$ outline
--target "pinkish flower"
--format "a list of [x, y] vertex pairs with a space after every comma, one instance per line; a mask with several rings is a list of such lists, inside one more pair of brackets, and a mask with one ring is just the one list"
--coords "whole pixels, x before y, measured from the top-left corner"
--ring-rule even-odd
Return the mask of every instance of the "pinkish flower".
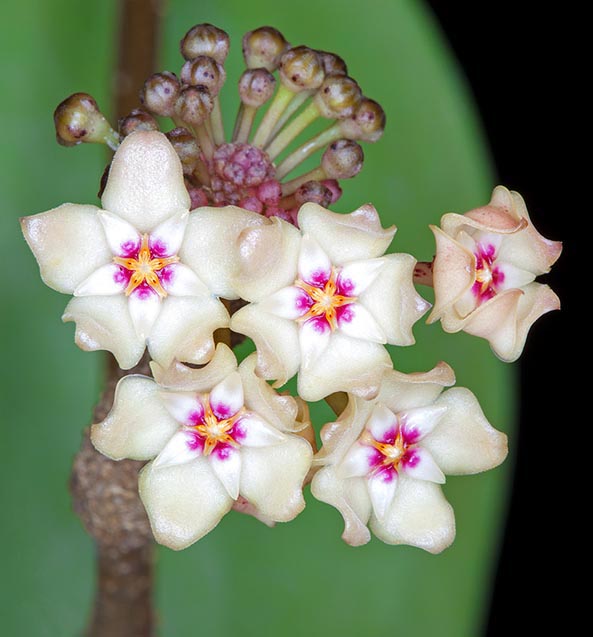
[[64, 312], [63, 321], [76, 321], [76, 342], [84, 350], [106, 349], [114, 354], [122, 368], [129, 368], [138, 363], [147, 345], [152, 357], [166, 366], [175, 358], [196, 363], [205, 363], [213, 352], [212, 331], [228, 325], [228, 313], [215, 294], [234, 298], [229, 283], [233, 258], [229, 256], [225, 241], [251, 223], [259, 223], [260, 216], [234, 208], [214, 211], [207, 208], [189, 214], [190, 199], [184, 184], [181, 164], [172, 146], [162, 133], [138, 131], [126, 137], [114, 157], [102, 199], [103, 210], [91, 205], [65, 204], [52, 210], [22, 219], [23, 232], [39, 263], [42, 277], [46, 284], [61, 292], [75, 295]]
[[441, 228], [431, 226], [436, 240], [436, 255], [433, 268], [433, 282], [435, 293], [435, 305], [428, 319], [429, 324], [440, 319], [445, 332], [463, 331], [487, 339], [496, 355], [504, 361], [514, 361], [520, 356], [530, 327], [542, 314], [560, 307], [559, 299], [549, 286], [533, 281], [537, 276], [548, 272], [561, 253], [562, 243], [545, 239], [537, 232], [530, 219], [524, 201], [519, 194], [498, 186], [494, 191], [489, 204], [462, 215], [450, 213], [441, 218]]
[[414, 342], [412, 326], [430, 306], [416, 292], [412, 279], [415, 259], [407, 254], [384, 254], [395, 233], [395, 227], [383, 229], [376, 211], [371, 205], [364, 206], [350, 214], [340, 214], [328, 211], [315, 203], [302, 205], [298, 215], [300, 230], [278, 218], [243, 232], [239, 239], [241, 273], [234, 284], [240, 296], [252, 303], [233, 314], [231, 328], [252, 338], [257, 346], [259, 375], [280, 385], [298, 372], [298, 393], [305, 400], [316, 401], [335, 391], [350, 391], [367, 399], [376, 395], [383, 372], [391, 367], [391, 361], [384, 344], [408, 345]]
[[410, 544], [436, 554], [450, 545], [456, 535], [453, 510], [443, 495], [440, 485], [445, 482], [445, 474], [461, 475], [484, 471], [500, 464], [507, 455], [507, 436], [493, 429], [486, 419], [474, 395], [465, 388], [443, 389], [454, 384], [453, 370], [443, 362], [428, 373], [405, 374], [392, 370], [386, 373], [377, 398], [368, 402], [350, 395], [348, 405], [336, 422], [326, 425], [321, 434], [323, 446], [314, 459], [314, 466], [320, 467], [310, 486], [315, 497], [336, 507], [344, 518], [345, 528], [342, 538], [351, 545], [362, 545], [370, 540], [369, 526], [377, 537], [389, 544]]
[[114, 460], [125, 458], [152, 460], [142, 471], [139, 478], [140, 495], [145, 506], [157, 541], [174, 549], [184, 549], [210, 531], [232, 507], [249, 512], [267, 523], [292, 520], [303, 508], [302, 484], [310, 468], [313, 451], [305, 437], [310, 426], [307, 412], [295, 398], [279, 395], [263, 380], [255, 375], [255, 355], [248, 356], [239, 367], [229, 347], [219, 344], [211, 361], [206, 367], [195, 369], [177, 363], [167, 369], [153, 363], [152, 368], [156, 380], [141, 375], [127, 375], [118, 384], [113, 408], [103, 422], [93, 425], [90, 438], [97, 449]]

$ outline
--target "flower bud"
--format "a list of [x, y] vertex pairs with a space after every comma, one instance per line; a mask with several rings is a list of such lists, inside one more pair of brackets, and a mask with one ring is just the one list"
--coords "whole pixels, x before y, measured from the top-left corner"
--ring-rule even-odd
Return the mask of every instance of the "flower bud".
[[85, 93], [75, 93], [59, 104], [54, 113], [54, 120], [57, 142], [65, 146], [71, 146], [83, 143], [104, 143], [114, 150], [117, 146], [119, 139], [117, 134], [100, 111], [96, 102], [93, 97]]
[[385, 113], [381, 106], [376, 102], [368, 98], [363, 98], [353, 116], [340, 122], [342, 132], [346, 138], [371, 142], [375, 142], [382, 136], [385, 126]]
[[313, 99], [316, 106], [323, 117], [330, 119], [344, 119], [353, 115], [362, 98], [362, 93], [357, 83], [352, 78], [345, 76], [326, 76], [322, 84]]
[[324, 71], [326, 75], [347, 75], [348, 72], [346, 62], [339, 56], [330, 52], [322, 51], [316, 51], [320, 57]]
[[341, 139], [329, 145], [322, 157], [321, 165], [327, 177], [334, 179], [346, 179], [354, 177], [359, 173], [363, 166], [364, 156], [362, 148], [357, 142], [345, 139]]
[[181, 78], [182, 82], [188, 85], [202, 85], [209, 89], [212, 96], [218, 95], [226, 79], [226, 73], [223, 66], [213, 58], [208, 56], [203, 55], [186, 62], [183, 66], [181, 72]]
[[253, 69], [247, 69], [242, 75], [239, 81], [239, 92], [241, 100], [246, 105], [258, 108], [271, 98], [274, 92], [276, 80], [272, 74], [267, 70], [263, 68], [257, 68]]
[[129, 114], [118, 121], [118, 128], [120, 136], [124, 137], [137, 130], [159, 131], [159, 124], [153, 116], [146, 112], [139, 109], [134, 109]]
[[189, 175], [193, 172], [200, 155], [200, 149], [196, 139], [187, 129], [179, 127], [169, 131], [166, 135], [178, 155], [182, 165], [184, 174]]
[[203, 55], [211, 57], [217, 62], [222, 65], [227, 57], [230, 45], [229, 37], [227, 33], [210, 24], [203, 23], [192, 27], [186, 34], [180, 43], [180, 48], [182, 56], [187, 60], [193, 59]]
[[154, 74], [146, 80], [140, 94], [140, 102], [153, 114], [165, 117], [169, 117], [173, 115], [175, 111], [175, 107], [181, 87], [177, 76], [171, 72], [165, 71], [165, 72]]
[[285, 52], [280, 59], [279, 70], [281, 81], [292, 92], [297, 93], [303, 90], [312, 90], [320, 87], [324, 79], [325, 75], [320, 57], [316, 51], [304, 46], [298, 46]]
[[175, 113], [182, 121], [192, 125], [199, 126], [207, 119], [214, 106], [213, 98], [207, 88], [203, 86], [190, 86], [181, 90], [175, 109]]
[[325, 208], [330, 205], [332, 198], [332, 191], [319, 181], [309, 181], [300, 186], [294, 194], [294, 199], [299, 206], [308, 202], [316, 203]]
[[247, 33], [243, 36], [242, 47], [244, 59], [248, 69], [263, 68], [271, 72], [278, 68], [280, 58], [289, 46], [283, 35], [276, 29], [272, 27], [261, 27]]

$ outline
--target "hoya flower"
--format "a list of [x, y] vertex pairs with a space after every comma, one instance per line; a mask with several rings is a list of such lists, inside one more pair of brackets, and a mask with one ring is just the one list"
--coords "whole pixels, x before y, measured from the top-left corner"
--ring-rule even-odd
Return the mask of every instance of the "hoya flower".
[[239, 237], [239, 262], [242, 270], [234, 284], [242, 298], [252, 302], [233, 315], [230, 328], [252, 338], [256, 344], [258, 357], [257, 371], [263, 378], [276, 381], [278, 387], [298, 372], [298, 393], [305, 400], [316, 401], [336, 391], [348, 391], [368, 399], [376, 395], [383, 372], [392, 366], [384, 344], [408, 345], [413, 343], [412, 326], [430, 305], [417, 294], [412, 281], [415, 259], [407, 254], [384, 254], [396, 231], [395, 227], [384, 229], [374, 208], [368, 204], [349, 214], [333, 213], [312, 202], [300, 207], [298, 218], [300, 230], [278, 218], [271, 219], [262, 225], [245, 230]]
[[139, 361], [147, 344], [152, 358], [167, 366], [174, 358], [204, 364], [213, 353], [213, 330], [228, 325], [228, 312], [214, 294], [229, 294], [227, 269], [230, 261], [221, 233], [232, 234], [238, 223], [241, 229], [257, 215], [236, 209], [227, 209], [215, 219], [210, 208], [189, 214], [190, 199], [185, 187], [180, 160], [166, 137], [158, 132], [139, 131], [127, 136], [113, 158], [102, 200], [103, 210], [93, 205], [65, 204], [49, 211], [22, 219], [23, 233], [38, 261], [44, 282], [57, 291], [74, 295], [63, 314], [63, 320], [76, 322], [76, 342], [84, 350], [111, 350], [122, 368], [131, 368]]
[[98, 450], [113, 459], [153, 460], [140, 472], [139, 489], [157, 541], [173, 549], [185, 548], [209, 532], [234, 505], [266, 521], [290, 521], [303, 509], [302, 484], [311, 466], [312, 447], [306, 439], [310, 426], [306, 410], [294, 397], [279, 395], [254, 373], [255, 356], [251, 355], [238, 366], [234, 355], [226, 345], [219, 344], [210, 363], [203, 368], [191, 368], [178, 363], [166, 369], [152, 363], [155, 379], [139, 375], [127, 375], [118, 384], [113, 408], [103, 422], [93, 425], [90, 438]]
[[377, 537], [389, 544], [409, 544], [437, 554], [451, 544], [455, 534], [454, 514], [441, 489], [446, 474], [456, 475], [477, 473], [494, 467], [503, 461], [507, 453], [506, 435], [494, 429], [486, 419], [474, 395], [465, 388], [443, 389], [454, 384], [454, 373], [448, 365], [441, 363], [427, 373], [404, 374], [393, 370], [386, 373], [377, 398], [369, 402], [350, 395], [347, 407], [336, 422], [325, 426], [321, 434], [323, 446], [313, 462], [322, 468], [314, 475], [311, 488], [315, 497], [336, 507], [344, 518], [345, 528], [342, 538], [351, 545], [362, 545], [370, 540], [369, 526]]
[[494, 190], [490, 204], [461, 215], [450, 212], [441, 218], [441, 228], [431, 226], [436, 240], [436, 255], [433, 267], [433, 282], [435, 293], [435, 305], [428, 319], [429, 324], [440, 319], [445, 332], [463, 331], [487, 339], [496, 355], [504, 361], [514, 361], [520, 356], [529, 330], [534, 321], [543, 314], [560, 307], [560, 302], [556, 294], [546, 285], [533, 281], [537, 276], [548, 272], [561, 253], [562, 243], [546, 239], [539, 234], [531, 222], [523, 198], [518, 194], [498, 185]]

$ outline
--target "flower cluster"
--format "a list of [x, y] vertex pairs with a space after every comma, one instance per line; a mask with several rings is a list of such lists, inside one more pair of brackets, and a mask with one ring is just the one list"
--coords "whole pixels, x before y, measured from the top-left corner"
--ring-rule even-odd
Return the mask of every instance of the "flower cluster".
[[[545, 240], [533, 228], [520, 195], [497, 187], [490, 205], [462, 215], [448, 214], [436, 229], [437, 251], [433, 264], [420, 264], [409, 254], [387, 252], [397, 228], [383, 228], [377, 210], [367, 204], [349, 214], [330, 212], [315, 199], [285, 198], [282, 205], [262, 204], [264, 194], [281, 189], [275, 158], [311, 118], [338, 113], [325, 140], [345, 131], [369, 104], [335, 58], [303, 47], [290, 48], [278, 32], [267, 27], [249, 33], [243, 40], [247, 70], [241, 81], [242, 110], [230, 145], [221, 140], [217, 101], [228, 44], [223, 31], [199, 24], [182, 39], [182, 83], [169, 73], [152, 77], [143, 88], [143, 103], [154, 113], [181, 119], [192, 131], [160, 133], [143, 113], [127, 119], [119, 138], [99, 120], [85, 130], [117, 147], [102, 193], [101, 206], [69, 204], [22, 219], [22, 231], [38, 262], [44, 282], [60, 292], [73, 295], [62, 318], [76, 323], [76, 342], [82, 349], [111, 351], [122, 369], [132, 369], [148, 351], [152, 377], [131, 373], [120, 380], [110, 414], [91, 428], [94, 447], [110, 458], [148, 461], [139, 476], [139, 491], [158, 542], [182, 550], [209, 532], [231, 508], [247, 512], [268, 524], [292, 520], [304, 508], [303, 487], [310, 482], [313, 496], [336, 507], [345, 519], [344, 541], [356, 546], [370, 541], [370, 530], [388, 544], [406, 543], [437, 553], [452, 543], [455, 528], [453, 513], [440, 488], [447, 474], [477, 473], [499, 465], [507, 455], [506, 436], [491, 427], [471, 391], [454, 387], [454, 372], [443, 362], [427, 373], [403, 374], [394, 370], [387, 347], [413, 345], [412, 327], [431, 307], [417, 292], [414, 283], [433, 283], [436, 301], [428, 321], [440, 319], [446, 331], [464, 330], [488, 339], [499, 356], [510, 361], [520, 354], [529, 327], [539, 315], [558, 306], [556, 295], [533, 278], [547, 271], [560, 252], [560, 244]], [[323, 399], [335, 407], [337, 420], [322, 426], [318, 452], [306, 402]], [[281, 85], [250, 144], [249, 138], [260, 91], [267, 95], [272, 71], [280, 68]], [[231, 336], [252, 339], [256, 351], [239, 363], [230, 347]], [[66, 127], [68, 105], [58, 109], [59, 137], [70, 144], [82, 137]], [[301, 180], [309, 194], [331, 174], [325, 169]], [[278, 390], [296, 375], [297, 397]]]

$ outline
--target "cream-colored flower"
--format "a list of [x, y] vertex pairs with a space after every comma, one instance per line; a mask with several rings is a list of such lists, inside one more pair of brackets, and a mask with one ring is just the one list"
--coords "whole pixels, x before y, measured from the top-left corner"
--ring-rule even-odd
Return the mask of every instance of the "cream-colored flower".
[[442, 551], [452, 543], [455, 533], [455, 522], [452, 508], [443, 495], [440, 484], [445, 482], [444, 474], [458, 475], [476, 473], [495, 467], [503, 461], [507, 453], [507, 436], [494, 429], [486, 419], [474, 395], [465, 388], [443, 389], [454, 384], [453, 370], [443, 362], [427, 373], [405, 374], [392, 370], [386, 373], [378, 397], [368, 402], [350, 395], [348, 405], [336, 422], [326, 425], [321, 434], [323, 445], [313, 462], [320, 468], [310, 486], [315, 497], [336, 507], [344, 518], [345, 528], [342, 538], [351, 545], [362, 545], [370, 540], [369, 526], [377, 537], [389, 544], [410, 544], [434, 553]]
[[147, 345], [152, 358], [166, 366], [175, 358], [195, 363], [205, 363], [214, 351], [212, 336], [214, 330], [229, 325], [228, 313], [216, 296], [236, 298], [229, 284], [234, 261], [226, 243], [247, 226], [260, 223], [261, 216], [235, 208], [215, 209], [205, 208], [189, 213], [190, 200], [184, 184], [181, 164], [172, 146], [162, 133], [140, 131], [127, 136], [114, 156], [102, 200], [103, 209], [91, 205], [65, 204], [47, 212], [23, 218], [21, 222], [24, 235], [38, 261], [44, 282], [57, 291], [74, 295], [63, 314], [63, 321], [76, 321], [76, 342], [84, 350], [106, 349], [114, 354], [122, 368], [130, 368], [138, 363]]
[[93, 425], [90, 438], [97, 449], [112, 459], [153, 460], [140, 473], [139, 489], [157, 541], [174, 549], [185, 548], [209, 532], [237, 502], [237, 509], [250, 512], [266, 522], [290, 521], [305, 507], [301, 486], [311, 466], [312, 448], [306, 438], [310, 425], [306, 409], [294, 397], [279, 395], [254, 373], [255, 355], [250, 355], [237, 368], [237, 361], [229, 348], [219, 343], [211, 362], [199, 370], [176, 363], [166, 370], [153, 362], [152, 369], [156, 380], [140, 375], [127, 375], [118, 384], [113, 408], [103, 422]]
[[278, 218], [267, 220], [266, 224], [244, 231], [239, 239], [239, 259], [242, 270], [234, 285], [241, 297], [252, 302], [232, 316], [231, 329], [252, 338], [257, 346], [258, 362], [257, 371], [262, 377], [281, 385], [298, 372], [298, 393], [305, 400], [317, 401], [335, 391], [349, 391], [369, 399], [376, 394], [383, 372], [392, 365], [384, 344], [409, 345], [413, 343], [412, 326], [430, 306], [415, 291], [412, 276], [416, 260], [408, 254], [384, 254], [395, 233], [395, 227], [384, 229], [374, 208], [368, 204], [348, 215], [331, 212], [316, 204], [308, 203], [301, 207], [298, 216], [300, 230]]
[[496, 355], [504, 361], [514, 361], [520, 356], [530, 327], [542, 314], [560, 307], [560, 302], [556, 294], [546, 285], [534, 282], [535, 277], [548, 272], [561, 253], [562, 243], [546, 239], [537, 232], [530, 219], [524, 201], [519, 194], [498, 186], [494, 191], [489, 204], [462, 215], [450, 213], [441, 218], [441, 228], [431, 226], [436, 240], [436, 255], [433, 268], [433, 282], [435, 293], [435, 305], [428, 319], [429, 324], [440, 319], [445, 332], [463, 331], [487, 339]]

